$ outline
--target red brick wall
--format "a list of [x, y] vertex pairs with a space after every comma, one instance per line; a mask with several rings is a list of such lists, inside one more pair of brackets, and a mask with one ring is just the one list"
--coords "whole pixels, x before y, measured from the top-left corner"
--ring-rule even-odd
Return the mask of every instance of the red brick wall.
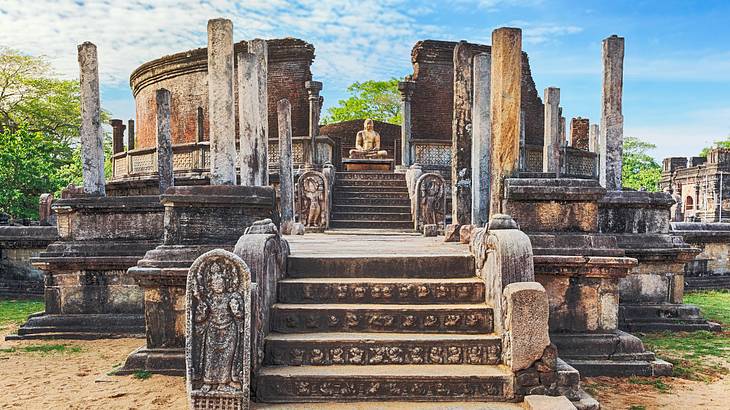
[[[335, 162], [339, 162], [342, 158], [347, 158], [350, 149], [355, 147], [355, 140], [357, 132], [363, 129], [365, 119], [354, 120], [320, 126], [319, 133], [321, 135], [330, 137], [336, 144], [335, 150], [340, 153], [340, 158], [335, 157]], [[381, 149], [388, 151], [388, 158], [396, 158], [395, 164], [400, 164], [400, 148], [401, 126], [393, 124], [378, 121], [374, 121], [374, 130], [380, 134], [381, 138]], [[398, 151], [394, 153], [394, 144], [398, 140]]]
[[589, 130], [590, 124], [589, 119], [585, 118], [577, 117], [579, 118], [572, 118], [570, 125], [570, 138], [571, 146], [578, 149], [585, 150], [589, 150]]

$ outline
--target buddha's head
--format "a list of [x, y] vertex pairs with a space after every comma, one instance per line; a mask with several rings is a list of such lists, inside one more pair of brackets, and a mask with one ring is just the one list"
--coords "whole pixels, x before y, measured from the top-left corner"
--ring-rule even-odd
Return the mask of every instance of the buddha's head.
[[373, 120], [371, 119], [366, 119], [364, 123], [364, 129], [370, 131], [372, 131], [374, 126]]

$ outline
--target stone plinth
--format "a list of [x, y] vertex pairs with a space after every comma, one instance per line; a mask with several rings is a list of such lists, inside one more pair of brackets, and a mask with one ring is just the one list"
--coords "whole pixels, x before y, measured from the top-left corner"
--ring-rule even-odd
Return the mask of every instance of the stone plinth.
[[130, 354], [120, 374], [127, 374], [140, 370], [169, 374], [183, 374], [185, 367], [184, 353], [185, 335], [185, 289], [187, 273], [194, 260], [203, 253], [216, 248], [232, 251], [237, 239], [256, 221], [273, 217], [276, 201], [274, 189], [269, 187], [224, 186], [172, 187], [160, 198], [165, 209], [164, 244], [147, 252], [137, 264], [129, 269], [129, 273], [144, 290], [144, 309], [146, 329], [146, 345]]
[[44, 291], [44, 275], [42, 271], [32, 266], [30, 260], [33, 257], [44, 251], [49, 244], [58, 240], [57, 230], [55, 226], [0, 226], [0, 268], [0, 296], [16, 297], [35, 296], [42, 296]]
[[682, 236], [684, 240], [693, 246], [701, 249], [701, 253], [696, 256], [694, 260], [686, 265], [685, 276], [685, 284], [688, 290], [707, 289], [730, 289], [730, 223], [689, 223], [681, 222], [671, 224], [672, 233]]
[[161, 242], [164, 210], [157, 196], [136, 197], [87, 197], [63, 199], [54, 202], [53, 208], [58, 215], [58, 241], [53, 243], [37, 257], [31, 259], [33, 265], [45, 272], [45, 311], [43, 315], [31, 317], [18, 331], [18, 336], [24, 338], [93, 338], [140, 334], [144, 331], [142, 292], [125, 270], [134, 265], [138, 259]]
[[391, 159], [343, 159], [342, 162], [346, 171], [389, 171], [393, 170], [394, 161]]
[[632, 191], [612, 191], [599, 201], [599, 227], [602, 232], [616, 235], [618, 246], [625, 250], [627, 256], [636, 258], [640, 264], [631, 270], [629, 275], [621, 280], [619, 284], [621, 301], [620, 314], [620, 328], [630, 331], [690, 330], [719, 330], [719, 327], [704, 320], [695, 306], [682, 304], [684, 292], [684, 265], [693, 259], [700, 251], [669, 232], [669, 221], [670, 209], [674, 202], [670, 194]]

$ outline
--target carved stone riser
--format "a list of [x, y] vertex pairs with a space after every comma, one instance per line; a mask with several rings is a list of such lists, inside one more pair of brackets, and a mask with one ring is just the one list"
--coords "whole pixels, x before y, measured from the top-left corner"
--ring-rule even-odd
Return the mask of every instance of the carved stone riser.
[[338, 182], [344, 180], [348, 181], [355, 180], [378, 180], [401, 181], [405, 181], [405, 174], [389, 173], [382, 173], [374, 172], [370, 173], [366, 172], [337, 172], [337, 178]]
[[410, 222], [412, 219], [410, 213], [382, 213], [378, 212], [366, 213], [360, 213], [356, 212], [352, 213], [337, 212], [337, 211], [332, 214], [332, 220], [362, 221], [381, 222], [389, 222], [393, 221], [398, 222]]
[[409, 196], [407, 191], [384, 192], [374, 191], [369, 192], [357, 190], [345, 191], [334, 190], [334, 204], [340, 204], [340, 200], [346, 199], [351, 200], [364, 200], [397, 199], [402, 199], [410, 201]]
[[396, 192], [408, 194], [407, 188], [405, 185], [401, 186], [383, 186], [378, 184], [368, 185], [349, 185], [343, 185], [335, 186], [334, 190], [337, 193], [344, 193], [349, 194], [354, 192], [375, 193], [389, 193]]
[[257, 394], [259, 400], [267, 402], [297, 402], [348, 401], [402, 400], [413, 401], [502, 401], [510, 399], [505, 396], [509, 382], [498, 377], [466, 378], [445, 381], [422, 377], [394, 376], [380, 377], [364, 380], [360, 378], [323, 377], [300, 379], [278, 376], [264, 376], [259, 379]]
[[416, 257], [400, 256], [347, 257], [327, 258], [300, 256], [291, 256], [288, 260], [288, 276], [294, 278], [299, 277], [320, 278], [325, 277], [348, 278], [434, 278], [438, 279], [449, 278], [474, 278], [475, 267], [473, 257], [457, 255], [429, 256]]
[[447, 364], [495, 365], [500, 363], [501, 340], [496, 338], [481, 340], [459, 341], [440, 340], [426, 341], [375, 341], [371, 340], [351, 341], [301, 341], [267, 340], [265, 363], [271, 365], [287, 365], [291, 366], [312, 365], [340, 365], [345, 364], [356, 365], [405, 364], [419, 365], [424, 364]]
[[273, 308], [272, 330], [284, 333], [315, 332], [328, 331], [395, 332], [415, 332], [436, 333], [440, 332], [491, 333], [493, 324], [491, 309], [484, 307], [468, 309], [456, 307], [452, 308], [418, 309], [410, 307], [388, 309], [368, 308], [342, 308], [330, 305], [314, 306], [304, 308], [281, 305]]
[[370, 204], [366, 205], [360, 204], [342, 204], [340, 203], [334, 207], [333, 213], [371, 213], [375, 214], [383, 212], [405, 214], [410, 218], [410, 207], [407, 205], [396, 205], [380, 204], [374, 205]]
[[407, 188], [405, 180], [392, 180], [370, 179], [350, 179], [340, 180], [338, 179], [336, 187], [341, 186], [373, 187], [399, 187], [404, 189], [408, 189]]
[[453, 283], [445, 282], [387, 283], [369, 282], [347, 283], [312, 283], [289, 281], [283, 281], [279, 283], [279, 301], [286, 303], [394, 303], [412, 304], [435, 303], [478, 303], [484, 301], [484, 283], [477, 280], [472, 280], [468, 282]]
[[380, 229], [407, 230], [413, 228], [413, 222], [409, 221], [408, 222], [390, 221], [386, 222], [368, 221], [348, 221], [334, 220], [334, 219], [330, 221], [330, 228], [349, 228], [364, 229], [373, 228]]
[[380, 206], [395, 206], [404, 207], [410, 209], [410, 200], [407, 198], [355, 198], [348, 197], [344, 198], [337, 198], [337, 203], [336, 207], [354, 205], [365, 206], [373, 208]]

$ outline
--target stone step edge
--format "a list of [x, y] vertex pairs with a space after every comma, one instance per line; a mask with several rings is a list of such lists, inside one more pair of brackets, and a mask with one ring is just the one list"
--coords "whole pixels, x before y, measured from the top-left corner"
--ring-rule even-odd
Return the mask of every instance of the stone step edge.
[[367, 277], [333, 277], [335, 278], [321, 277], [295, 278], [287, 277], [278, 281], [278, 283], [301, 284], [354, 284], [363, 283], [378, 284], [382, 283], [389, 284], [398, 284], [403, 283], [407, 284], [432, 283], [463, 284], [474, 284], [481, 285], [485, 282], [481, 279], [475, 276], [467, 278], [455, 278], [451, 277], [437, 278], [389, 278]]
[[366, 310], [370, 311], [374, 310], [419, 311], [438, 311], [461, 310], [492, 310], [492, 308], [484, 303], [480, 304], [476, 304], [472, 302], [463, 303], [425, 304], [413, 304], [409, 303], [399, 304], [355, 304], [333, 303], [316, 303], [312, 304], [294, 303], [283, 303], [277, 302], [272, 305], [272, 310], [345, 310], [349, 311]]

